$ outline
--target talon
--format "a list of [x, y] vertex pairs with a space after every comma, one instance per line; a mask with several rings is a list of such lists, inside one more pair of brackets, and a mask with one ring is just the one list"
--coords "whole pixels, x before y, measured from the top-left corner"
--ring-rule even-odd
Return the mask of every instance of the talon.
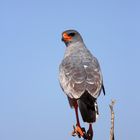
[[83, 135], [84, 140], [87, 140], [87, 135], [86, 131], [84, 127], [80, 128], [82, 129]]
[[73, 129], [72, 136], [76, 136], [76, 135], [80, 138], [82, 134], [82, 131], [80, 127], [76, 125], [76, 126], [77, 127], [73, 126], [74, 131]]
[[79, 138], [83, 137], [85, 140], [86, 136], [86, 132], [84, 126], [82, 129], [80, 126], [76, 125], [76, 126], [77, 127], [73, 126], [74, 131], [72, 132], [72, 136], [76, 136], [76, 134]]
[[76, 125], [76, 126], [75, 130], [79, 137], [81, 137], [82, 135], [82, 138], [84, 134], [80, 126]]
[[73, 135], [75, 138], [76, 135], [75, 126], [73, 124], [73, 129], [74, 129], [72, 133], [72, 137]]

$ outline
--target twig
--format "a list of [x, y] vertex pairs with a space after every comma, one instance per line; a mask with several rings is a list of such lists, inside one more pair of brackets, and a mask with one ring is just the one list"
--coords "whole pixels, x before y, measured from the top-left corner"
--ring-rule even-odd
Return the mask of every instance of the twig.
[[115, 103], [115, 100], [112, 100], [110, 105], [109, 105], [111, 112], [111, 122], [110, 135], [110, 140], [115, 140], [114, 133], [114, 119], [115, 117], [113, 107]]

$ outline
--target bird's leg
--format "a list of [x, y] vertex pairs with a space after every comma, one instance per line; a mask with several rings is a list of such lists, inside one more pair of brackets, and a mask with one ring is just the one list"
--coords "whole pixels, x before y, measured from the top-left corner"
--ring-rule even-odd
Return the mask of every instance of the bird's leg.
[[77, 101], [74, 105], [75, 112], [76, 116], [76, 122], [77, 122], [75, 127], [74, 125], [74, 132], [73, 130], [72, 134], [74, 137], [76, 133], [78, 136], [79, 137], [83, 137], [84, 139], [85, 135], [85, 128], [81, 128], [81, 127], [78, 114], [78, 106]]
[[87, 135], [87, 140], [92, 140], [93, 136], [93, 132], [92, 125], [90, 122], [89, 127], [89, 128], [86, 135]]
[[77, 122], [76, 126], [79, 126], [80, 128], [80, 123], [78, 113], [78, 106], [77, 101], [74, 106], [76, 116], [76, 120]]

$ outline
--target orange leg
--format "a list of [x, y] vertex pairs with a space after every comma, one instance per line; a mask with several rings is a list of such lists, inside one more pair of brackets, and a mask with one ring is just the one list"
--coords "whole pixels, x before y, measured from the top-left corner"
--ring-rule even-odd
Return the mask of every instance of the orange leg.
[[92, 140], [93, 136], [93, 133], [92, 124], [89, 124], [89, 128], [87, 132], [87, 136], [88, 140]]
[[76, 125], [80, 127], [80, 123], [78, 113], [78, 106], [77, 101], [74, 106], [76, 117], [77, 124]]
[[[78, 114], [78, 105], [76, 101], [74, 105], [74, 107], [76, 116], [76, 120], [77, 124], [76, 122], [76, 128], [74, 125], [74, 130], [72, 134], [74, 136], [79, 135], [78, 136], [79, 138], [82, 137], [84, 138], [85, 136], [85, 130], [86, 129], [82, 128], [81, 127]], [[75, 134], [76, 134], [77, 135], [75, 135]]]

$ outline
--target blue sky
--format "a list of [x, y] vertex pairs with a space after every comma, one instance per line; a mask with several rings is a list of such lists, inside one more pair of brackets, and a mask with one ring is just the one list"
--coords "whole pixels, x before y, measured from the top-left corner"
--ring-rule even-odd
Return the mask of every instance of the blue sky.
[[[53, 0], [50, 1], [46, 0], [26, 0], [22, 1], [14, 0], [1, 0], [0, 5], [0, 86], [0, 140], [53, 140], [57, 139], [64, 140], [74, 140], [79, 139], [71, 137], [72, 124], [75, 124], [75, 116], [74, 111], [69, 108], [66, 97], [63, 93], [59, 85], [58, 78], [58, 68], [63, 56], [65, 50], [65, 46], [61, 41], [61, 33], [66, 29], [76, 29], [82, 34], [85, 43], [88, 48], [99, 60], [104, 78], [104, 82], [106, 90], [106, 96], [101, 95], [98, 100], [100, 115], [96, 124], [94, 124], [94, 140], [109, 139], [110, 119], [110, 111], [108, 105], [111, 99], [115, 98], [117, 102], [114, 109], [116, 114], [115, 123], [115, 127], [116, 139], [128, 139], [126, 140], [138, 139], [140, 130], [139, 122], [140, 118], [140, 114], [139, 110], [140, 104], [140, 90], [139, 86], [140, 80], [140, 66], [139, 62], [140, 58], [140, 1], [136, 0], [107, 0], [105, 1], [101, 0], [87, 1], [83, 0], [69, 1], [61, 0], [57, 1]], [[85, 127], [87, 124], [82, 123]]]

